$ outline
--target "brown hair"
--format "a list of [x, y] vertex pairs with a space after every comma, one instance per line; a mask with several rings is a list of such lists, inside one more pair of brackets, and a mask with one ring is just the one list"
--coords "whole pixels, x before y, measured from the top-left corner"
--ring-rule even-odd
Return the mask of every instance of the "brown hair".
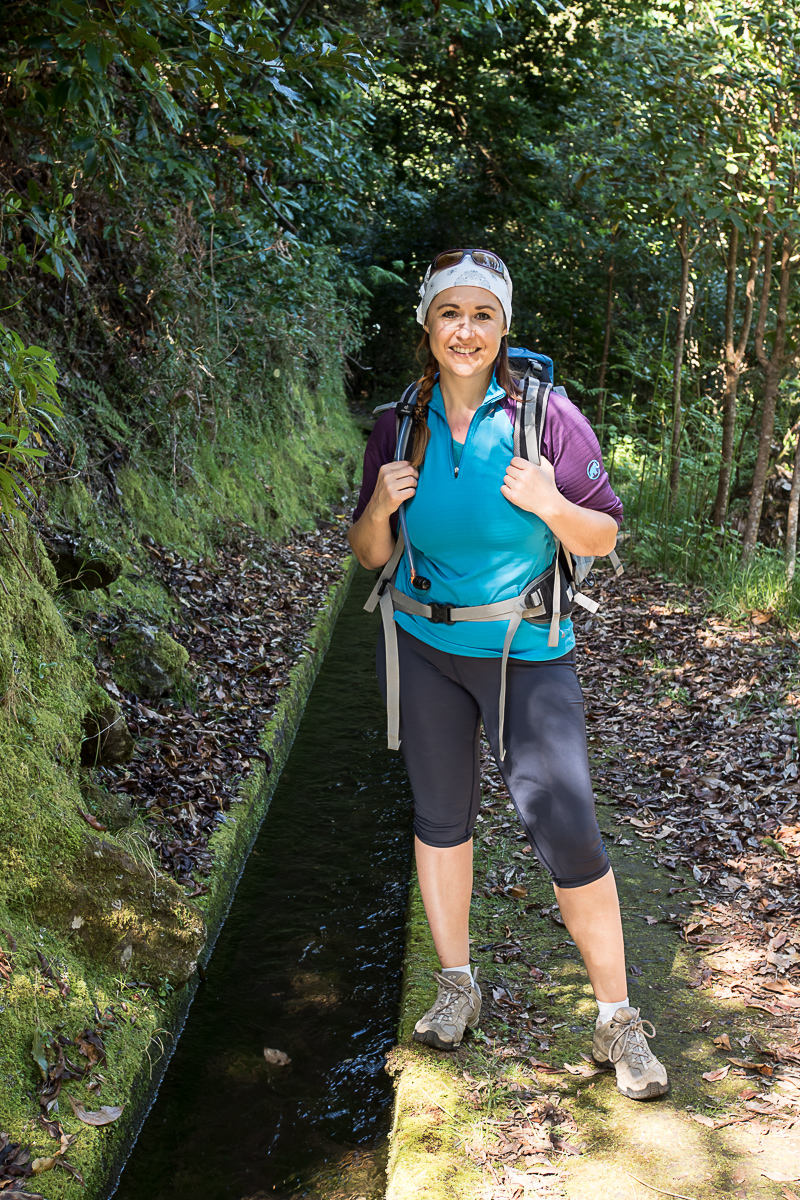
[[[417, 401], [413, 411], [413, 437], [412, 452], [409, 459], [411, 464], [418, 469], [422, 466], [430, 436], [428, 425], [428, 406], [434, 386], [439, 365], [433, 354], [428, 333], [424, 332], [418, 347], [417, 356], [421, 360], [424, 352], [426, 357], [422, 375], [418, 381], [418, 392]], [[517, 381], [511, 371], [507, 352], [508, 348], [507, 335], [503, 335], [494, 365], [494, 374], [498, 384], [505, 392], [507, 396], [516, 397], [519, 393]]]

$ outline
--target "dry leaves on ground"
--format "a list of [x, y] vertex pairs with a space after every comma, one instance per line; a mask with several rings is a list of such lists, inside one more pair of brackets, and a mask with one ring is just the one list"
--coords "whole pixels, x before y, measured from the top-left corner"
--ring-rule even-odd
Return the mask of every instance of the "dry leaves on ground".
[[217, 550], [214, 562], [185, 560], [154, 544], [150, 547], [152, 569], [179, 605], [182, 618], [169, 631], [189, 651], [191, 683], [184, 700], [172, 698], [146, 703], [131, 693], [121, 693], [112, 680], [113, 647], [124, 625], [95, 620], [92, 630], [106, 647], [97, 664], [99, 678], [121, 703], [129, 727], [137, 740], [137, 756], [124, 768], [102, 768], [99, 773], [113, 792], [124, 793], [145, 816], [152, 847], [164, 869], [196, 895], [202, 894], [213, 865], [207, 842], [229, 810], [242, 783], [260, 760], [270, 769], [269, 757], [258, 742], [275, 711], [292, 669], [303, 655], [315, 652], [306, 639], [332, 585], [339, 579], [349, 550], [342, 525], [323, 523], [317, 531], [299, 534], [283, 545], [273, 544], [244, 528]]
[[[733, 1043], [726, 1033], [715, 1039], [726, 1060], [703, 1077], [712, 1084], [733, 1073], [756, 1082], [760, 1090], [743, 1089], [736, 1115], [715, 1118], [692, 1112], [693, 1119], [712, 1128], [770, 1117], [773, 1129], [788, 1128], [800, 1112], [800, 1044], [794, 1045], [800, 1010], [800, 949], [798, 871], [800, 844], [797, 720], [800, 716], [797, 644], [765, 621], [738, 625], [707, 614], [703, 593], [630, 572], [620, 579], [604, 575], [595, 596], [603, 603], [599, 614], [579, 622], [578, 668], [584, 690], [596, 789], [619, 805], [617, 843], [624, 853], [651, 856], [675, 875], [665, 903], [643, 898], [640, 918], [648, 925], [670, 923], [699, 956], [697, 975], [689, 984], [760, 1010], [770, 1018], [776, 1045], [762, 1046], [749, 1036]], [[486, 895], [520, 898], [528, 880], [528, 849], [495, 764], [484, 753], [482, 787], [484, 799], [477, 836], [491, 852], [493, 867], [475, 886]], [[533, 1038], [543, 1053], [551, 1050], [550, 1021], [509, 984], [486, 989], [484, 1029], [491, 1039], [495, 1022], [508, 1033], [509, 1045], [494, 1044], [495, 1055], [521, 1057]], [[476, 949], [491, 953], [495, 964], [523, 963], [547, 1003], [550, 975], [532, 960], [521, 927], [505, 925], [505, 936]], [[502, 1174], [487, 1150], [485, 1166], [495, 1163], [486, 1197], [522, 1195], [520, 1184]], [[675, 898], [690, 890], [703, 898], [687, 920]], [[536, 1058], [526, 1058], [542, 1082], [563, 1070]], [[523, 1114], [504, 1131], [508, 1142], [528, 1124]], [[555, 905], [535, 910], [555, 924], [562, 924]], [[567, 936], [557, 949], [575, 954]]]
[[[65, 1084], [72, 1080], [80, 1081], [95, 1095], [99, 1094], [105, 1081], [99, 1070], [106, 1062], [104, 1038], [109, 1030], [118, 1026], [122, 1019], [111, 1007], [102, 1014], [95, 1008], [95, 1026], [86, 1028], [73, 1039], [64, 1032], [35, 1031], [32, 1043], [32, 1054], [43, 1078], [38, 1090], [40, 1104], [47, 1115], [58, 1113], [59, 1099]], [[70, 1103], [74, 1104], [74, 1099], [70, 1096]], [[58, 1128], [54, 1121], [53, 1128]]]

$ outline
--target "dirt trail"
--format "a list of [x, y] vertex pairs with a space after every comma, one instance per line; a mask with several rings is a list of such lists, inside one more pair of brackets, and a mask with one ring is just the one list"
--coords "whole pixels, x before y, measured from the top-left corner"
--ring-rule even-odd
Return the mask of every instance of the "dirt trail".
[[508, 1200], [526, 1196], [561, 1196], [576, 1200], [641, 1200], [663, 1194], [694, 1198], [771, 1196], [800, 1200], [800, 942], [797, 917], [796, 647], [770, 630], [764, 615], [740, 627], [702, 616], [702, 597], [655, 581], [631, 577], [605, 585], [608, 615], [583, 638], [580, 670], [586, 693], [599, 816], [619, 885], [625, 925], [631, 1000], [658, 1029], [652, 1048], [670, 1069], [672, 1093], [661, 1101], [637, 1105], [618, 1094], [611, 1076], [587, 1063], [596, 1009], [576, 949], [558, 920], [548, 879], [528, 852], [496, 771], [487, 765], [481, 823], [478, 827], [472, 926], [474, 959], [481, 969], [485, 1002], [480, 1034], [450, 1057], [408, 1043], [414, 1021], [433, 995], [430, 973], [435, 961], [418, 896], [413, 905], [401, 1040], [390, 1066], [398, 1072], [398, 1105], [387, 1200], [438, 1196]]

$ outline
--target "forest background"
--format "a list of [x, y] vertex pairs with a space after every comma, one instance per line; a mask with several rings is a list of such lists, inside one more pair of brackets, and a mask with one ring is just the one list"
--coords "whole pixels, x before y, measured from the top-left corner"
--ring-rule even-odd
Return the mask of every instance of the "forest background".
[[[475, 0], [263, 5], [240, 0], [8, 1], [1, 16], [0, 250], [3, 358], [0, 483], [8, 516], [29, 492], [22, 478], [38, 465], [52, 496], [87, 485], [91, 498], [169, 528], [173, 541], [237, 506], [262, 527], [281, 529], [310, 519], [339, 490], [357, 455], [340, 422], [340, 380], [361, 405], [392, 398], [415, 372], [414, 288], [427, 259], [449, 244], [492, 246], [508, 261], [515, 283], [514, 341], [553, 355], [560, 379], [598, 430], [612, 478], [626, 500], [626, 554], [707, 584], [722, 602], [796, 616], [794, 573], [799, 485], [796, 268], [800, 217], [795, 195], [800, 124], [800, 6], [793, 2], [614, 3]], [[271, 478], [287, 442], [303, 436], [312, 396], [319, 421], [335, 426], [300, 492]], [[150, 472], [146, 488], [124, 470], [134, 462]]]

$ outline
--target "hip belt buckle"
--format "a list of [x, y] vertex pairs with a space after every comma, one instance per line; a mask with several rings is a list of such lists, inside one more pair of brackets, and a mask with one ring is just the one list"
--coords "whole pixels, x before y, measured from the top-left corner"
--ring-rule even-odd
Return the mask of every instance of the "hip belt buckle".
[[439, 624], [454, 624], [451, 615], [452, 607], [448, 605], [435, 603], [431, 602], [428, 607], [431, 611], [430, 619], [432, 623]]

